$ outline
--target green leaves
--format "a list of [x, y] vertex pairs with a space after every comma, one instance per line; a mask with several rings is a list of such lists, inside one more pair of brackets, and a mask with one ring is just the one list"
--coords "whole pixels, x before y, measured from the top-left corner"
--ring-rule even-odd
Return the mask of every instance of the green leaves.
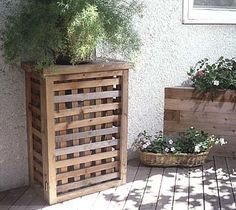
[[13, 63], [19, 60], [28, 60], [35, 61], [40, 68], [54, 64], [62, 58], [73, 64], [76, 64], [86, 59], [93, 53], [97, 46], [104, 43], [112, 48], [116, 52], [120, 53], [127, 57], [139, 50], [139, 39], [137, 33], [133, 28], [132, 23], [132, 16], [141, 14], [142, 6], [137, 0], [78, 0], [45, 0], [41, 1], [37, 0], [26, 1], [21, 5], [16, 12], [7, 18], [6, 26], [2, 36], [4, 50], [6, 62]]
[[[190, 68], [190, 71], [187, 73], [190, 77], [197, 92], [202, 93], [209, 93], [212, 99], [214, 98], [218, 89], [231, 89], [235, 90], [236, 88], [236, 62], [234, 58], [230, 59], [224, 59], [222, 55], [218, 60], [218, 61], [212, 64], [208, 64], [208, 59], [203, 59], [196, 64], [195, 67]], [[199, 72], [203, 72], [203, 74], [199, 74]]]

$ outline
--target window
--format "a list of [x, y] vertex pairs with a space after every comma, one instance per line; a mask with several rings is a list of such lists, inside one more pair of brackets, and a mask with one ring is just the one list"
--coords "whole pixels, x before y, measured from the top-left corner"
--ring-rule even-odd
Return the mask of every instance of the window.
[[236, 24], [236, 0], [183, 0], [183, 23], [186, 24]]

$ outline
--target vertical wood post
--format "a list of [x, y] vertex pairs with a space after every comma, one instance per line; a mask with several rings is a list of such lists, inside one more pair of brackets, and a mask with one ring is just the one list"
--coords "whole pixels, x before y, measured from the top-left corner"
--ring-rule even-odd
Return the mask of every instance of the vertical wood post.
[[41, 118], [42, 136], [43, 158], [43, 174], [44, 172], [43, 177], [44, 193], [45, 199], [50, 203], [48, 204], [53, 204], [57, 202], [56, 181], [55, 155], [55, 141], [54, 118], [54, 103], [53, 98], [54, 100], [53, 83], [53, 78], [51, 77], [41, 78]]
[[28, 161], [29, 177], [29, 181], [31, 185], [34, 181], [33, 170], [33, 147], [32, 130], [32, 119], [31, 102], [31, 73], [26, 71], [25, 71], [25, 80], [26, 88], [25, 86], [26, 96], [26, 106], [27, 124], [27, 129], [28, 147]]
[[121, 88], [122, 90], [121, 106], [122, 110], [121, 123], [121, 136], [120, 141], [121, 139], [120, 146], [120, 161], [121, 163], [120, 176], [122, 184], [125, 184], [126, 182], [127, 164], [127, 147], [128, 129], [128, 70], [124, 70], [123, 73]]

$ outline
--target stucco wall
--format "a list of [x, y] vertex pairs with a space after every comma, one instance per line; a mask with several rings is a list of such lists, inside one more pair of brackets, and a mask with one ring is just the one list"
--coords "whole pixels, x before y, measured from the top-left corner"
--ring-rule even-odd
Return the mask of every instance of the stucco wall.
[[[186, 78], [186, 71], [201, 58], [206, 57], [216, 60], [220, 56], [232, 57], [236, 55], [236, 26], [219, 26], [215, 25], [209, 26], [187, 25], [182, 25], [181, 21], [182, 17], [182, 0], [172, 0], [168, 1], [164, 0], [144, 0], [146, 6], [143, 19], [134, 21], [143, 41], [140, 58], [135, 69], [130, 72], [129, 99], [129, 148], [137, 133], [145, 129], [152, 133], [162, 129], [163, 119], [163, 109], [164, 87], [169, 86], [180, 85]], [[0, 190], [19, 186], [25, 184], [27, 180], [27, 161], [25, 115], [24, 76], [22, 71], [11, 69], [3, 63], [1, 55], [0, 56], [0, 128]], [[5, 7], [5, 3], [0, 0], [0, 11], [1, 15]], [[0, 18], [0, 25], [3, 24], [3, 18]], [[130, 153], [130, 157], [133, 157], [133, 153]]]

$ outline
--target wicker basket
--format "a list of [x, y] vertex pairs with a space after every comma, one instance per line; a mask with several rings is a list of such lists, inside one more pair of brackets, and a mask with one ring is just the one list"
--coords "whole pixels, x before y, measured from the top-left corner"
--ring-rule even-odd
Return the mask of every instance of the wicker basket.
[[145, 165], [152, 166], [161, 166], [163, 167], [176, 166], [192, 167], [196, 166], [203, 165], [209, 153], [209, 151], [206, 152], [198, 154], [183, 154], [185, 153], [179, 154], [170, 154], [154, 153], [144, 152], [140, 152], [140, 158], [141, 162]]

